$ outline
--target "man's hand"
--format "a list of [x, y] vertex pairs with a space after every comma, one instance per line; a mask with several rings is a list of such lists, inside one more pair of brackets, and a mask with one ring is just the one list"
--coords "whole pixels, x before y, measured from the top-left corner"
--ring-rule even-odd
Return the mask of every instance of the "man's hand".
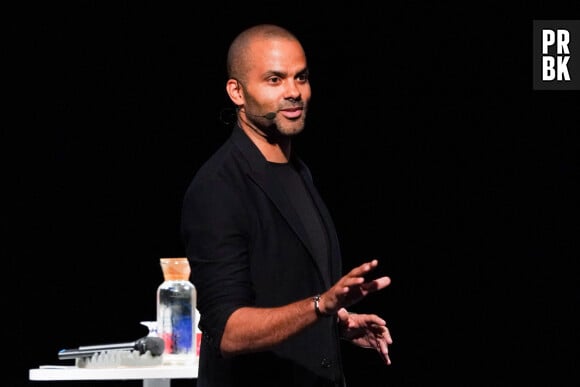
[[360, 347], [367, 348], [372, 348], [376, 349], [383, 359], [386, 365], [390, 365], [391, 361], [388, 352], [388, 345], [392, 344], [392, 338], [384, 320], [373, 314], [359, 314], [349, 313], [346, 309], [342, 308], [337, 313], [340, 332], [342, 338]]
[[369, 274], [372, 270], [376, 268], [378, 264], [377, 260], [365, 263], [353, 269], [322, 295], [321, 294], [320, 307], [321, 312], [332, 315], [337, 313], [340, 308], [345, 308], [358, 302], [369, 294], [380, 290], [391, 284], [391, 279], [387, 276], [365, 282], [365, 275]]

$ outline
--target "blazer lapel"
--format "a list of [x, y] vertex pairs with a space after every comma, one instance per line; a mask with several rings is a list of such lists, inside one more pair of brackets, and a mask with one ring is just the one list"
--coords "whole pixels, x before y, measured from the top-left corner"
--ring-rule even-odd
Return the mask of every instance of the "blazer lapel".
[[328, 252], [329, 256], [326, 261], [330, 260], [331, 271], [328, 285], [332, 284], [340, 278], [342, 271], [342, 266], [340, 249], [335, 227], [328, 209], [318, 192], [314, 184], [313, 179], [308, 168], [300, 159], [296, 158], [296, 164], [303, 179], [310, 193], [314, 203], [318, 210], [328, 238]]
[[[330, 287], [330, 277], [327, 269], [329, 257], [317, 257], [314, 253], [305, 229], [299, 216], [290, 201], [287, 195], [278, 182], [271, 169], [266, 168], [267, 162], [256, 146], [251, 141], [240, 128], [236, 127], [233, 134], [232, 139], [238, 146], [249, 163], [248, 174], [263, 190], [273, 202], [281, 214], [306, 248], [313, 259], [326, 286]], [[321, 212], [323, 223], [326, 228], [326, 220]], [[314, 203], [319, 208], [319, 203], [315, 198]]]

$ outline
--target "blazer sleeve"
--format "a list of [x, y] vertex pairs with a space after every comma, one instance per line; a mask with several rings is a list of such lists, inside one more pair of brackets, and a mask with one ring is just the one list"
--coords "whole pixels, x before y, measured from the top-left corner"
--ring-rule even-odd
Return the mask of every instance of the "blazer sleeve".
[[248, 258], [248, 230], [250, 221], [239, 194], [220, 174], [199, 176], [193, 180], [184, 197], [182, 213], [182, 235], [186, 251], [192, 270], [191, 278], [197, 292], [197, 307], [201, 316], [199, 325], [210, 345], [219, 353], [219, 347], [228, 318], [238, 307], [254, 305], [254, 296], [251, 285]]

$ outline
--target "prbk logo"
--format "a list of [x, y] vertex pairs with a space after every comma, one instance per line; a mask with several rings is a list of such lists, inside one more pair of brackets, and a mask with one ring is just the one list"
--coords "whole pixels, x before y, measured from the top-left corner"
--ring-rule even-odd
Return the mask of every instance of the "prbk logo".
[[533, 35], [533, 90], [580, 90], [580, 20], [535, 20]]

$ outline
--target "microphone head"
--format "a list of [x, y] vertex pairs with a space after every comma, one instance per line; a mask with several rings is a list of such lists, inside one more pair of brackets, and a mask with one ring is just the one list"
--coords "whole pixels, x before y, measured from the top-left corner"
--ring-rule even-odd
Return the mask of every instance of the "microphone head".
[[158, 337], [145, 337], [140, 339], [136, 342], [135, 349], [137, 349], [141, 355], [145, 353], [149, 350], [152, 356], [159, 356], [163, 354], [165, 347], [164, 340]]
[[269, 120], [271, 120], [275, 118], [276, 116], [276, 112], [268, 112], [270, 113], [266, 113], [263, 117]]

